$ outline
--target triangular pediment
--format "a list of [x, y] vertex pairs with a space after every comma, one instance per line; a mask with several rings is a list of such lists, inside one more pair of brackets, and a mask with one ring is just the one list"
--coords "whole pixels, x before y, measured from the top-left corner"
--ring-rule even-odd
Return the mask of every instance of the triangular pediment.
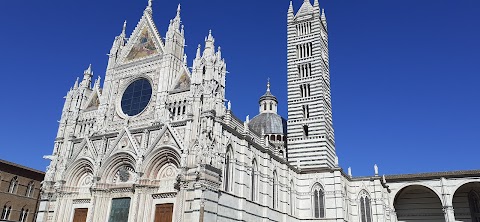
[[87, 138], [86, 138], [76, 147], [80, 147], [77, 149], [75, 149], [73, 155], [72, 155], [70, 163], [74, 163], [76, 159], [77, 160], [82, 158], [85, 159], [94, 160], [98, 157], [98, 153], [97, 150], [92, 142]]
[[94, 89], [92, 93], [90, 95], [88, 100], [87, 101], [85, 108], [86, 111], [94, 110], [98, 109], [99, 106], [101, 102], [100, 101], [100, 91], [99, 93], [98, 89]]
[[152, 142], [148, 145], [148, 148], [146, 154], [148, 154], [157, 148], [164, 146], [167, 146], [174, 147], [178, 148], [179, 153], [182, 153], [179, 151], [183, 150], [183, 142], [177, 132], [168, 124], [166, 124], [160, 131], [160, 133], [154, 138], [152, 138]]
[[147, 13], [142, 17], [129, 39], [126, 45], [125, 49], [122, 53], [121, 58], [122, 63], [126, 63], [139, 60], [163, 53], [163, 43], [155, 25], [154, 24], [150, 15]]
[[105, 156], [107, 157], [117, 152], [125, 152], [134, 154], [135, 156], [138, 155], [139, 151], [139, 143], [138, 143], [136, 138], [131, 135], [130, 131], [126, 128], [124, 128], [118, 136], [114, 143], [113, 142], [112, 147], [109, 147]]
[[189, 75], [187, 71], [184, 71], [177, 79], [173, 88], [171, 91], [171, 93], [183, 92], [184, 91], [189, 91], [190, 89], [191, 80]]

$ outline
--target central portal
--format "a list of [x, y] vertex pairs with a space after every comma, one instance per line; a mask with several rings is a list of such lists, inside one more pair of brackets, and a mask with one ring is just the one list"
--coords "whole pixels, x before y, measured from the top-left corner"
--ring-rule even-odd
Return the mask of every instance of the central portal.
[[155, 215], [155, 219], [154, 222], [172, 222], [173, 208], [174, 205], [172, 204], [158, 204], [160, 205], [156, 205]]

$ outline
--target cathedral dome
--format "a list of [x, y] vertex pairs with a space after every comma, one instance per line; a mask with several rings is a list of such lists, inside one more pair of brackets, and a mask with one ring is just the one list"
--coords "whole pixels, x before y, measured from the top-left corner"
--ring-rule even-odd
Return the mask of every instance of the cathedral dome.
[[248, 125], [250, 129], [259, 133], [262, 133], [262, 128], [264, 134], [273, 134], [286, 135], [286, 120], [279, 115], [275, 113], [260, 113], [260, 114], [256, 116], [250, 121]]
[[270, 92], [270, 81], [267, 84], [267, 90], [264, 95], [261, 96], [259, 100], [259, 114], [252, 119], [249, 123], [249, 128], [259, 133], [281, 135], [286, 135], [286, 120], [281, 117], [281, 116], [277, 114], [278, 101], [276, 97]]

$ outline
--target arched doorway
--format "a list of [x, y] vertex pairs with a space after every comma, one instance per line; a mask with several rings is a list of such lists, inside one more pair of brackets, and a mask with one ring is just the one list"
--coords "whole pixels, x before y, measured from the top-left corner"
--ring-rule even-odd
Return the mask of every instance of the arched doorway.
[[456, 221], [471, 222], [480, 222], [480, 182], [472, 182], [463, 185], [458, 188], [455, 192], [452, 200], [455, 216]]
[[394, 202], [394, 206], [398, 221], [401, 222], [440, 221], [445, 221], [444, 212], [443, 214], [442, 205], [440, 199], [437, 194], [430, 189], [424, 186], [418, 185], [412, 185], [404, 188], [398, 192], [395, 198]]

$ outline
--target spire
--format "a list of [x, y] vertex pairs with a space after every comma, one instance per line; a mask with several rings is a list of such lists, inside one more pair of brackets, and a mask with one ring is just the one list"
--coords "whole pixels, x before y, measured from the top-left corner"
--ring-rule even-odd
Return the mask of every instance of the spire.
[[81, 81], [80, 86], [87, 88], [90, 88], [91, 86], [91, 77], [93, 76], [92, 65], [90, 64], [88, 68], [84, 71], [84, 76], [82, 82]]
[[96, 80], [95, 79], [94, 88], [100, 88], [100, 84], [101, 78], [99, 75]]
[[313, 6], [317, 8], [318, 6], [319, 8], [319, 1], [318, 0], [314, 0], [314, 2]]
[[77, 89], [78, 87], [78, 83], [79, 79], [77, 76], [76, 82], [75, 80], [74, 87], [72, 88]]
[[84, 71], [84, 75], [93, 75], [92, 69], [92, 65], [90, 63], [89, 66], [87, 69], [87, 70]]
[[177, 9], [177, 13], [176, 17], [180, 18], [180, 16], [181, 6], [179, 2]]
[[292, 15], [294, 11], [293, 7], [293, 4], [291, 0], [290, 3], [288, 11], [289, 15], [291, 13]]
[[268, 78], [267, 83], [267, 92], [270, 92], [270, 78]]
[[125, 35], [126, 31], [127, 22], [125, 19], [123, 26], [121, 36], [125, 37], [126, 33]]
[[323, 10], [322, 8], [321, 19], [325, 27], [326, 29], [327, 27], [327, 20], [325, 12], [324, 8]]
[[213, 41], [214, 40], [212, 35], [212, 31], [210, 28], [209, 33], [207, 40]]
[[208, 35], [205, 39], [205, 48], [203, 54], [204, 55], [214, 55], [215, 51], [214, 41], [215, 41], [212, 35], [212, 30], [209, 30], [209, 34]]
[[199, 44], [197, 48], [196, 57], [196, 59], [199, 59], [201, 56], [201, 45]]

